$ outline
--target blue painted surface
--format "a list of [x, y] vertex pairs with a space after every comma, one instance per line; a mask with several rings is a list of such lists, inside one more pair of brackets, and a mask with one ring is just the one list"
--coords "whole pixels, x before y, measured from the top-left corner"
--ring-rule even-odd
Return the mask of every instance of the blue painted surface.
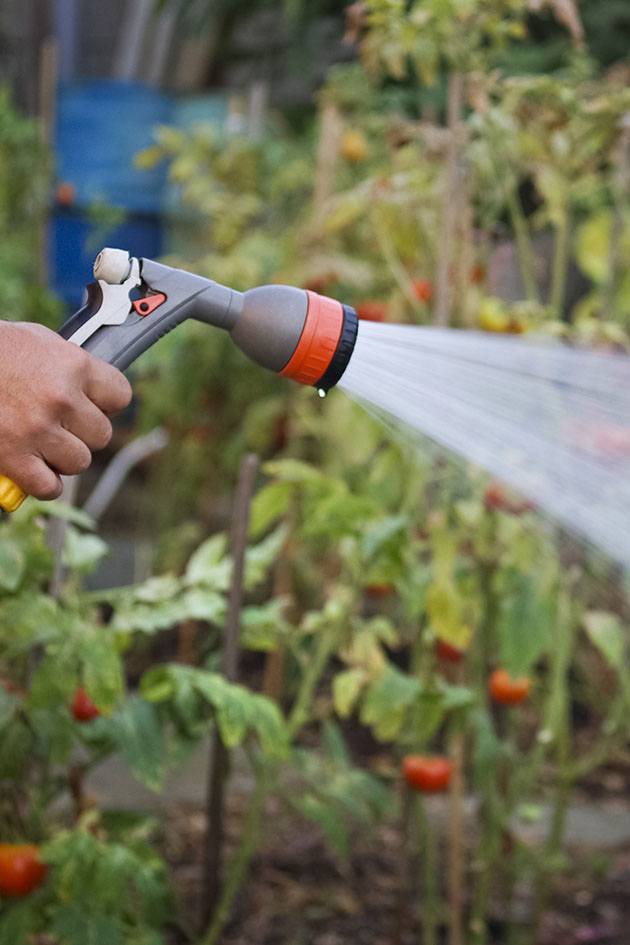
[[160, 91], [135, 83], [101, 80], [84, 83], [62, 85], [59, 94], [56, 142], [58, 180], [70, 182], [75, 188], [77, 204], [84, 206], [103, 200], [115, 206], [138, 212], [159, 212], [162, 206], [167, 169], [163, 166], [147, 171], [134, 168], [134, 155], [153, 142], [153, 131], [157, 125], [171, 122], [173, 114], [172, 100]]
[[[134, 157], [139, 151], [153, 143], [155, 125], [171, 123], [173, 116], [173, 101], [159, 91], [136, 83], [103, 80], [61, 85], [59, 96], [56, 141], [57, 179], [74, 186], [75, 201], [71, 210], [60, 209], [55, 212], [50, 222], [50, 259], [53, 288], [70, 307], [81, 305], [85, 284], [92, 279], [92, 264], [95, 253], [104, 245], [120, 246], [139, 256], [156, 257], [162, 252], [162, 227], [160, 218], [166, 193], [166, 166], [146, 171], [134, 168]], [[86, 208], [98, 202], [125, 209], [127, 222], [100, 237], [98, 247], [94, 242], [94, 231], [88, 220]]]
[[105, 245], [115, 246], [129, 250], [132, 255], [154, 258], [162, 254], [162, 221], [156, 216], [134, 216], [106, 234], [99, 234], [100, 238], [98, 245], [94, 244], [94, 230], [84, 215], [76, 211], [59, 211], [51, 218], [49, 238], [52, 281], [54, 291], [75, 311], [82, 303], [86, 284], [93, 280], [92, 267], [96, 253]]

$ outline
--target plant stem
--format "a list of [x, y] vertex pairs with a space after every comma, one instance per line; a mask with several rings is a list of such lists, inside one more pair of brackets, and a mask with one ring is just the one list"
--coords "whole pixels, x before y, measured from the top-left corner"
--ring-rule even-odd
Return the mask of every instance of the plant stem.
[[421, 915], [422, 921], [422, 945], [437, 945], [437, 933], [439, 900], [436, 881], [437, 877], [437, 846], [435, 832], [427, 815], [424, 798], [418, 796], [417, 801], [417, 806], [422, 837], [423, 863], [423, 890]]
[[[487, 920], [493, 868], [497, 858], [501, 829], [497, 782], [497, 772], [493, 769], [488, 778], [479, 808], [480, 835], [477, 851], [478, 868], [474, 892], [470, 928], [470, 945], [487, 945]], [[479, 585], [484, 608], [480, 621], [476, 649], [476, 660], [475, 673], [482, 710], [489, 714], [487, 687], [488, 667], [497, 654], [496, 628], [498, 601], [494, 586], [496, 563], [493, 556], [496, 545], [496, 513], [490, 513], [488, 521], [488, 532], [485, 538], [485, 549], [479, 564]]]
[[201, 939], [199, 945], [216, 945], [220, 940], [237, 895], [244, 881], [258, 842], [266, 799], [270, 789], [271, 781], [270, 773], [265, 768], [258, 775], [256, 787], [250, 803], [247, 818], [238, 847], [232, 859], [225, 882], [210, 925], [206, 933]]
[[372, 230], [384, 260], [390, 271], [392, 277], [412, 308], [417, 314], [422, 315], [422, 306], [414, 294], [410, 278], [404, 266], [400, 260], [393, 244], [386, 231], [386, 227], [380, 225], [375, 213], [371, 213]]
[[523, 211], [518, 193], [515, 189], [510, 188], [507, 195], [507, 206], [515, 237], [520, 271], [527, 300], [536, 303], [540, 302], [536, 276], [536, 264], [528, 222]]
[[464, 733], [458, 729], [452, 734], [450, 756], [453, 763], [453, 771], [450, 790], [449, 819], [449, 867], [448, 871], [449, 897], [449, 945], [464, 945], [463, 918], [463, 826], [464, 782], [463, 775], [464, 753]]
[[297, 733], [308, 721], [315, 692], [320, 679], [330, 657], [335, 650], [339, 634], [339, 627], [334, 624], [318, 636], [314, 654], [309, 661], [308, 666], [303, 678], [287, 723], [288, 731], [290, 738], [294, 738]]
[[565, 206], [560, 220], [556, 227], [555, 242], [549, 303], [558, 318], [562, 318], [566, 295], [570, 242], [570, 216], [568, 208]]
[[551, 689], [547, 711], [546, 726], [554, 737], [557, 778], [551, 823], [544, 847], [536, 881], [534, 928], [538, 929], [548, 902], [550, 890], [549, 877], [562, 847], [567, 814], [574, 782], [571, 752], [570, 689], [569, 677], [574, 641], [579, 622], [571, 597], [571, 588], [561, 588], [558, 612], [558, 626], [555, 643], [552, 653]]

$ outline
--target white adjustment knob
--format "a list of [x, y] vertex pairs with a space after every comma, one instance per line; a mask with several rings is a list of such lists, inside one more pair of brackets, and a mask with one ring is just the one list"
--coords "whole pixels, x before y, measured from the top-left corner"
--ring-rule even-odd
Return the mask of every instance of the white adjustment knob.
[[130, 273], [131, 267], [130, 257], [128, 252], [124, 250], [113, 248], [104, 248], [97, 256], [93, 266], [94, 277], [99, 280], [111, 285], [122, 284], [126, 280]]

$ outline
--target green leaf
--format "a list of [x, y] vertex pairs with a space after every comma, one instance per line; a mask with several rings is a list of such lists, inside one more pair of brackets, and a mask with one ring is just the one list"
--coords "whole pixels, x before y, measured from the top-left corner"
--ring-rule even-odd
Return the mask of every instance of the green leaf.
[[92, 634], [83, 649], [82, 656], [83, 683], [90, 697], [101, 710], [110, 711], [121, 697], [124, 689], [123, 669], [120, 656], [113, 639], [105, 628], [100, 628]]
[[258, 736], [263, 752], [273, 758], [282, 759], [287, 756], [289, 748], [288, 735], [284, 719], [276, 703], [272, 700], [264, 696], [256, 694], [251, 694], [252, 706], [251, 724]]
[[125, 938], [120, 919], [100, 914], [92, 909], [86, 909], [84, 903], [69, 903], [61, 906], [54, 911], [54, 916], [50, 930], [52, 934], [67, 945], [125, 945]]
[[28, 504], [25, 504], [15, 515], [24, 516], [30, 519], [43, 515], [67, 521], [81, 528], [90, 529], [94, 528], [95, 523], [89, 515], [75, 506], [69, 505], [59, 500], [54, 502], [42, 501], [30, 498]]
[[24, 574], [26, 562], [26, 558], [23, 550], [20, 544], [8, 537], [3, 537], [0, 541], [0, 587], [9, 591], [15, 591], [20, 584]]
[[194, 553], [191, 557], [188, 564], [185, 577], [188, 584], [203, 584], [219, 591], [226, 590], [229, 586], [231, 570], [231, 564], [227, 555], [227, 538], [225, 534], [219, 533], [206, 540]]
[[162, 786], [165, 773], [166, 746], [157, 711], [153, 704], [137, 697], [131, 697], [117, 713], [107, 720], [99, 720], [101, 727], [112, 739], [134, 775], [144, 784], [152, 790], [159, 790]]
[[34, 645], [43, 644], [60, 636], [60, 608], [56, 601], [46, 595], [30, 591], [25, 592], [0, 602], [0, 652], [8, 659], [28, 652]]
[[341, 768], [350, 768], [350, 756], [340, 728], [336, 723], [329, 719], [325, 719], [322, 728], [322, 745], [327, 756], [331, 761]]
[[82, 573], [88, 573], [94, 570], [99, 561], [109, 553], [109, 548], [106, 542], [95, 535], [82, 533], [70, 525], [66, 529], [63, 557], [64, 563], [69, 569]]
[[462, 601], [457, 587], [453, 581], [439, 583], [435, 582], [428, 587], [426, 595], [426, 606], [430, 621], [432, 630], [437, 638], [465, 650], [469, 643], [471, 635], [470, 627], [462, 621]]
[[525, 675], [545, 652], [553, 639], [553, 632], [556, 613], [555, 599], [545, 581], [539, 574], [527, 575], [514, 572], [507, 577], [500, 606], [498, 625], [500, 662], [514, 676]]
[[240, 641], [243, 648], [256, 651], [267, 652], [274, 650], [286, 637], [291, 627], [285, 619], [283, 613], [287, 603], [286, 598], [273, 598], [264, 605], [245, 607], [241, 613], [241, 632]]
[[361, 711], [361, 722], [372, 727], [377, 738], [384, 740], [394, 739], [399, 733], [407, 712], [421, 693], [421, 685], [418, 680], [408, 676], [391, 666], [387, 666], [374, 682], [368, 686]]
[[351, 669], [339, 673], [335, 676], [332, 687], [333, 693], [333, 698], [335, 710], [340, 717], [346, 718], [350, 715], [357, 701], [366, 680], [365, 672], [360, 669]]
[[285, 515], [289, 506], [293, 489], [292, 483], [284, 481], [275, 481], [269, 483], [259, 490], [252, 501], [250, 513], [250, 532], [252, 536], [257, 537], [264, 533], [275, 520]]
[[295, 484], [314, 483], [325, 481], [323, 473], [315, 467], [299, 460], [288, 458], [285, 459], [275, 460], [265, 464], [264, 471], [269, 476], [281, 481]]
[[132, 596], [135, 601], [150, 604], [162, 603], [173, 599], [180, 589], [180, 583], [174, 576], [166, 575], [167, 576], [153, 577], [143, 583], [132, 588]]
[[181, 609], [182, 619], [193, 619], [202, 620], [208, 623], [219, 624], [225, 619], [226, 602], [224, 597], [215, 591], [200, 586], [187, 589], [176, 602], [177, 609]]
[[364, 558], [369, 561], [375, 557], [391, 544], [398, 548], [401, 535], [408, 527], [409, 521], [407, 516], [398, 515], [384, 518], [368, 525], [361, 539], [361, 547]]
[[267, 577], [270, 567], [274, 564], [284, 545], [286, 538], [287, 530], [285, 525], [281, 525], [256, 545], [247, 549], [245, 560], [245, 575], [244, 582], [247, 589], [252, 590]]
[[347, 819], [341, 811], [337, 811], [333, 806], [314, 794], [308, 792], [294, 802], [296, 807], [304, 817], [320, 826], [328, 841], [336, 852], [344, 858], [349, 855], [350, 839], [347, 823]]
[[615, 614], [597, 611], [590, 611], [585, 614], [583, 620], [586, 631], [592, 643], [597, 647], [601, 654], [611, 667], [617, 671], [623, 670], [625, 666], [626, 652], [626, 645], [624, 632], [619, 619]]
[[144, 699], [153, 702], [160, 702], [170, 699], [174, 694], [176, 687], [176, 682], [171, 672], [171, 668], [167, 666], [154, 666], [143, 674], [140, 686], [140, 690]]

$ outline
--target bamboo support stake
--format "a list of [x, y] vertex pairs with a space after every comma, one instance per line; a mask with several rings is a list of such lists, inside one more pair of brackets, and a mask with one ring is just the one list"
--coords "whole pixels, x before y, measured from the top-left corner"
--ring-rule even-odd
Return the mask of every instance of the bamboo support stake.
[[343, 128], [341, 115], [336, 103], [329, 101], [325, 101], [321, 109], [319, 141], [316, 162], [314, 192], [314, 211], [313, 215], [315, 227], [319, 231], [325, 220], [327, 203], [333, 193], [336, 167], [338, 162], [340, 141]]
[[436, 281], [436, 298], [433, 319], [435, 325], [443, 327], [448, 326], [451, 317], [452, 297], [450, 282], [456, 235], [458, 210], [460, 203], [458, 196], [461, 183], [459, 160], [461, 114], [463, 105], [464, 87], [464, 77], [462, 73], [454, 72], [449, 76], [448, 89], [447, 119], [449, 134], [447, 150], [442, 226]]
[[449, 945], [465, 945], [463, 922], [463, 884], [464, 880], [463, 869], [464, 851], [463, 847], [464, 833], [464, 782], [463, 778], [464, 746], [464, 733], [458, 730], [453, 735], [451, 745], [451, 758], [453, 765], [449, 802], [449, 863], [448, 867], [449, 911]]
[[[239, 640], [248, 531], [251, 505], [259, 462], [257, 455], [247, 454], [241, 464], [233, 512], [231, 536], [232, 566], [231, 584], [223, 645], [223, 672], [227, 680], [236, 683], [239, 673]], [[229, 755], [215, 726], [211, 745], [206, 805], [207, 817], [207, 827], [203, 879], [202, 922], [204, 928], [208, 923], [220, 899], [223, 853], [224, 827], [224, 789], [228, 771]]]

